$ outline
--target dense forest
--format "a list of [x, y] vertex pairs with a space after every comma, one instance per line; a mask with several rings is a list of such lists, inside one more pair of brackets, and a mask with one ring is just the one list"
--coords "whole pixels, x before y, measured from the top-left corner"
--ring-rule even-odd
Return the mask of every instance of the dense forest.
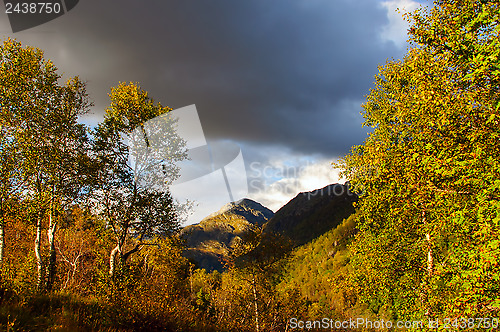
[[[120, 83], [109, 92], [110, 104], [101, 123], [91, 129], [78, 121], [93, 106], [84, 81], [75, 76], [62, 85], [57, 67], [38, 49], [8, 38], [0, 47], [0, 327], [7, 331], [219, 331], [368, 330], [395, 329], [396, 321], [409, 330], [497, 330], [500, 313], [500, 1], [435, 1], [433, 7], [406, 14], [410, 47], [403, 59], [388, 61], [380, 70], [362, 108], [366, 126], [371, 127], [367, 140], [333, 165], [341, 169], [352, 191], [356, 193], [355, 212], [307, 243], [295, 246], [285, 232], [265, 232], [262, 227], [255, 227], [227, 252], [223, 272], [202, 270], [182, 255], [186, 243], [178, 236], [186, 206], [179, 205], [169, 194], [168, 187], [179, 175], [175, 163], [186, 158], [185, 142], [172, 131], [159, 129], [176, 125], [165, 116], [171, 109], [153, 100], [137, 83]], [[153, 118], [163, 119], [156, 129], [144, 125]], [[318, 229], [300, 223], [301, 228], [316, 236]], [[144, 144], [145, 131], [156, 140]]]

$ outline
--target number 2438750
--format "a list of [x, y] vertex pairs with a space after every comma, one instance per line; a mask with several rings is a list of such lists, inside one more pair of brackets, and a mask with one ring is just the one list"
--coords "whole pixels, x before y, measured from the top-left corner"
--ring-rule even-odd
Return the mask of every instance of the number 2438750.
[[7, 2], [5, 5], [7, 14], [43, 14], [60, 13], [62, 8], [60, 3], [31, 2], [19, 3], [15, 4]]

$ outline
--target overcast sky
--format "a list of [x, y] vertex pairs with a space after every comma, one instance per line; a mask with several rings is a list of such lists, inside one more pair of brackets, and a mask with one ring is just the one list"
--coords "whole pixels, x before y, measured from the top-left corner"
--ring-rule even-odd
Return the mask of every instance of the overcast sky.
[[[329, 164], [348, 152], [352, 145], [361, 144], [367, 135], [367, 128], [362, 127], [361, 104], [372, 86], [377, 68], [391, 58], [401, 58], [406, 51], [406, 25], [396, 8], [414, 9], [419, 3], [411, 0], [378, 1], [374, 0], [169, 0], [117, 1], [83, 0], [65, 15], [43, 25], [13, 34], [6, 14], [0, 14], [0, 36], [16, 38], [24, 44], [41, 48], [66, 77], [77, 75], [88, 84], [88, 90], [94, 102], [93, 114], [82, 120], [91, 126], [99, 122], [109, 102], [107, 94], [119, 81], [137, 82], [156, 100], [175, 109], [195, 103], [207, 141], [229, 141], [240, 146], [246, 167], [250, 197], [275, 210], [301, 191], [312, 190], [337, 181], [337, 173]], [[202, 214], [221, 206], [213, 206]]]

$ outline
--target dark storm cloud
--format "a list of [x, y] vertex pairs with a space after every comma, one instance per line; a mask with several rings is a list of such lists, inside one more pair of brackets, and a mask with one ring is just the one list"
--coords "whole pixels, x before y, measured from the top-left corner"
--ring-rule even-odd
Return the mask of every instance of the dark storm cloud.
[[377, 65], [384, 63], [386, 58], [400, 56], [402, 51], [393, 44], [379, 39], [380, 30], [387, 22], [387, 11], [375, 0], [309, 0], [195, 1], [191, 0], [163, 1], [88, 1], [82, 1], [68, 14], [45, 25], [13, 35], [21, 42], [42, 48], [66, 75], [79, 75], [88, 82], [90, 92], [95, 101], [95, 112], [102, 112], [108, 103], [107, 92], [120, 81], [137, 81], [157, 100], [174, 108], [196, 104], [206, 135], [213, 139], [227, 139], [249, 143], [283, 145], [298, 153], [320, 153], [329, 157], [346, 153], [351, 145], [361, 143], [366, 135], [366, 128], [361, 128], [360, 104], [372, 84]]

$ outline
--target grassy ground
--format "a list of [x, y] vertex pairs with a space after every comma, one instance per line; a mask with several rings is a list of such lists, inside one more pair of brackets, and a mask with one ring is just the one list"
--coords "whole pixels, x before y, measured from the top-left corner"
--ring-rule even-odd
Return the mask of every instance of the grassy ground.
[[59, 294], [37, 295], [23, 297], [4, 291], [0, 305], [0, 328], [4, 331], [180, 331], [187, 330], [179, 325], [183, 322], [172, 323], [165, 319], [159, 319], [162, 315], [155, 317], [142, 314], [140, 312], [94, 299], [81, 298], [70, 294]]

